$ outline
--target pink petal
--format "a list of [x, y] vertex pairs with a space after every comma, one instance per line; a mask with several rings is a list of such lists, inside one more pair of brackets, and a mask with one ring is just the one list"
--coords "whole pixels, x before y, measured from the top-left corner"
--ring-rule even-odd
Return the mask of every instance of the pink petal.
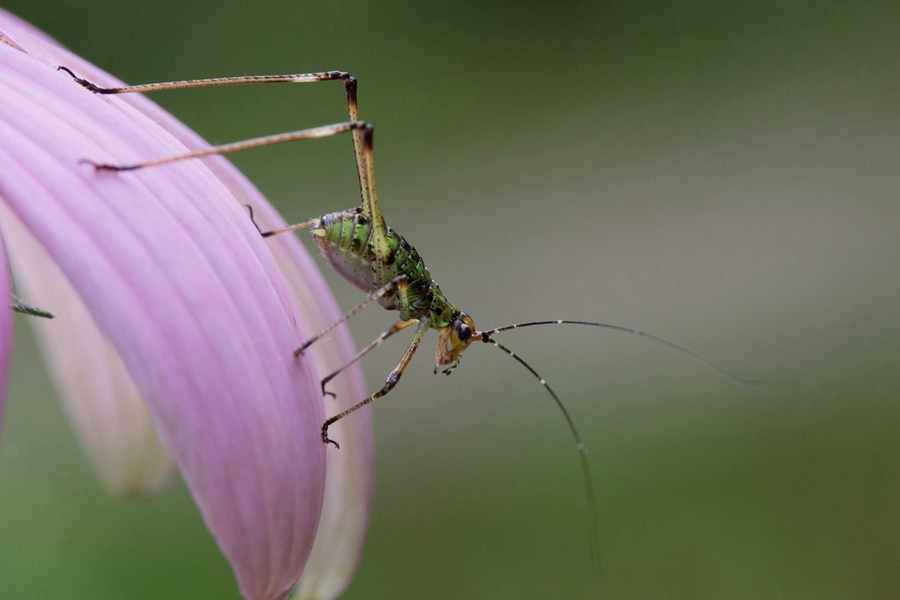
[[[5, 407], [8, 390], [9, 372], [12, 358], [13, 346], [13, 311], [8, 309], [4, 310], [0, 306], [0, 431], [2, 429], [5, 413]], [[11, 283], [8, 270], [3, 236], [0, 231], [0, 281], [7, 294], [7, 302], [10, 302]]]
[[[324, 448], [317, 432], [324, 419], [315, 371], [290, 353], [304, 336], [289, 292], [270, 254], [240, 206], [222, 184], [236, 191], [246, 185], [222, 160], [210, 160], [221, 180], [198, 160], [132, 173], [111, 174], [76, 165], [79, 159], [118, 162], [176, 154], [185, 148], [141, 113], [149, 113], [184, 140], [190, 135], [144, 98], [102, 98], [82, 89], [54, 67], [61, 63], [101, 84], [115, 85], [111, 79], [7, 15], [0, 15], [0, 87], [0, 194], [60, 267], [118, 352], [143, 395], [162, 438], [166, 441], [208, 524], [234, 568], [243, 594], [252, 599], [284, 598], [290, 590], [309, 554], [324, 492]], [[264, 203], [253, 191], [240, 199]], [[306, 291], [321, 296], [322, 288]]]
[[[371, 414], [368, 407], [358, 411], [352, 416], [337, 422], [330, 428], [330, 435], [341, 442], [340, 450], [328, 450], [325, 502], [313, 551], [292, 598], [296, 600], [327, 600], [337, 597], [349, 584], [361, 555], [368, 518], [372, 481], [374, 440]], [[340, 315], [334, 305], [310, 302], [305, 290], [323, 288], [325, 284], [319, 271], [313, 268], [312, 260], [294, 236], [270, 237], [270, 247], [294, 294], [304, 322], [327, 324], [334, 322]], [[311, 346], [318, 371], [322, 374], [330, 373], [343, 366], [354, 352], [354, 345], [347, 331], [342, 328]], [[329, 391], [334, 392], [338, 398], [326, 402], [327, 413], [333, 414], [350, 407], [368, 394], [359, 365], [354, 365], [329, 383]], [[275, 228], [285, 225], [283, 219], [269, 206], [261, 206], [256, 210], [257, 220], [264, 229]]]
[[0, 223], [7, 239], [10, 262], [13, 267], [18, 293], [30, 303], [61, 317], [53, 320], [30, 317], [26, 319], [34, 330], [71, 422], [102, 481], [117, 495], [148, 494], [159, 490], [170, 480], [174, 467], [166, 447], [159, 438], [142, 397], [114, 349], [93, 320], [80, 298], [53, 261], [5, 204], [0, 203]]

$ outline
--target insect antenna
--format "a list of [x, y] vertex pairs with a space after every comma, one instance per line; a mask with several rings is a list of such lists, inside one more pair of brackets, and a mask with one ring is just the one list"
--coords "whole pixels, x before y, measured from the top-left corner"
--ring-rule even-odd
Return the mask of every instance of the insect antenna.
[[566, 407], [546, 381], [523, 359], [505, 346], [493, 339], [494, 334], [520, 328], [541, 325], [561, 325], [566, 324], [599, 327], [636, 335], [662, 345], [691, 359], [714, 374], [736, 385], [747, 386], [759, 385], [762, 381], [748, 380], [732, 375], [701, 356], [683, 347], [651, 334], [634, 328], [599, 322], [560, 319], [556, 320], [544, 320], [518, 323], [479, 332], [473, 337], [498, 348], [516, 360], [532, 374], [549, 393], [566, 419], [568, 425], [580, 456], [583, 477], [588, 503], [589, 535], [593, 563], [596, 570], [602, 570], [600, 560], [598, 519], [592, 480], [587, 457], [588, 453], [572, 418]]
[[743, 379], [731, 374], [699, 355], [683, 347], [646, 332], [632, 328], [618, 325], [597, 322], [560, 319], [562, 320], [542, 320], [513, 324], [481, 332], [482, 335], [488, 338], [494, 334], [519, 328], [540, 325], [558, 325], [565, 324], [582, 325], [605, 328], [636, 335], [662, 345], [689, 358], [719, 377], [735, 385], [748, 386], [758, 386], [763, 381]]
[[584, 484], [588, 503], [589, 539], [593, 564], [596, 571], [602, 571], [600, 559], [598, 518], [597, 514], [591, 474], [588, 461], [588, 451], [568, 410], [544, 378], [539, 375], [527, 362], [508, 348], [490, 337], [491, 334], [505, 329], [501, 329], [482, 332], [476, 334], [484, 342], [492, 345], [501, 350], [524, 366], [540, 383], [550, 394], [565, 418], [579, 453]]

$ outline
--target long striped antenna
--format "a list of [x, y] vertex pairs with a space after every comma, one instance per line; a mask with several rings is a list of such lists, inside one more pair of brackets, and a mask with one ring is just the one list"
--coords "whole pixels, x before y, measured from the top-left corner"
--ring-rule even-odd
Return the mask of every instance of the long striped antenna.
[[486, 332], [480, 332], [475, 335], [476, 339], [480, 336], [481, 340], [498, 348], [517, 361], [531, 373], [550, 394], [565, 418], [573, 438], [580, 457], [583, 479], [588, 503], [589, 541], [591, 549], [592, 563], [596, 571], [602, 571], [600, 556], [598, 519], [592, 480], [588, 459], [588, 451], [568, 410], [557, 395], [545, 380], [523, 359], [508, 348], [490, 337], [496, 330]]
[[598, 322], [559, 319], [557, 320], [540, 320], [509, 325], [485, 331], [480, 333], [489, 338], [494, 334], [520, 328], [541, 325], [559, 325], [563, 324], [582, 325], [605, 328], [627, 333], [641, 337], [662, 345], [689, 358], [719, 377], [733, 384], [743, 386], [758, 386], [762, 381], [745, 379], [732, 375], [701, 356], [683, 347], [656, 336], [643, 331], [628, 327]]
[[593, 326], [610, 329], [639, 336], [662, 345], [691, 359], [714, 374], [735, 385], [748, 386], [756, 386], [762, 382], [739, 378], [725, 371], [699, 355], [683, 347], [643, 331], [619, 325], [588, 321], [556, 319], [518, 323], [476, 333], [473, 337], [498, 348], [517, 361], [531, 373], [550, 394], [565, 418], [579, 453], [588, 504], [589, 534], [593, 563], [596, 570], [601, 571], [599, 544], [599, 528], [592, 479], [587, 457], [588, 453], [569, 411], [543, 377], [523, 359], [508, 348], [492, 338], [494, 334], [525, 327], [540, 325], [560, 325], [564, 324]]

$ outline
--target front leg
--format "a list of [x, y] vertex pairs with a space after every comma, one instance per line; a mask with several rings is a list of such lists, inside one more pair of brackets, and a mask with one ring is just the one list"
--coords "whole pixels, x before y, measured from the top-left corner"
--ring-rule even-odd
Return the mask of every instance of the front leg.
[[334, 444], [337, 448], [341, 447], [336, 441], [328, 437], [328, 428], [332, 424], [362, 407], [371, 403], [390, 392], [396, 385], [410, 361], [425, 334], [431, 326], [430, 320], [425, 319], [419, 322], [415, 335], [400, 361], [388, 376], [383, 387], [372, 395], [346, 410], [326, 420], [322, 426], [321, 433], [323, 442]]

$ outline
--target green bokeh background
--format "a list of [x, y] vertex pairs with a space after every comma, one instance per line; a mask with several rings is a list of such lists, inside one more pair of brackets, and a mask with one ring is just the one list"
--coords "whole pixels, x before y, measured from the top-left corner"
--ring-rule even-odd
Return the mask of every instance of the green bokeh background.
[[[340, 69], [359, 77], [361, 116], [375, 124], [379, 189], [387, 220], [417, 246], [444, 290], [483, 327], [537, 318], [592, 318], [639, 327], [695, 350], [741, 376], [766, 380], [762, 389], [734, 387], [659, 346], [614, 332], [562, 327], [514, 331], [503, 339], [553, 384], [572, 411], [591, 451], [601, 529], [602, 574], [591, 573], [580, 471], [564, 422], [544, 392], [516, 363], [487, 347], [472, 348], [452, 378], [431, 376], [431, 348], [416, 359], [396, 391], [376, 406], [377, 472], [370, 532], [359, 570], [344, 598], [894, 598], [900, 596], [900, 37], [900, 5], [892, 2], [474, 2], [123, 2], [6, 0], [5, 6], [127, 82]], [[0, 449], [0, 599], [238, 599], [234, 578], [180, 482], [158, 498], [128, 503], [109, 498], [85, 464], [20, 317], [15, 368]], [[345, 120], [340, 84], [165, 92], [155, 99], [214, 143]], [[232, 160], [293, 220], [356, 205], [356, 182], [348, 139], [329, 139], [245, 153]], [[364, 364], [373, 389], [398, 358], [405, 341], [397, 339]], [[353, 324], [358, 344], [387, 327], [393, 317], [375, 309]], [[354, 305], [359, 292], [332, 276], [342, 306]]]

